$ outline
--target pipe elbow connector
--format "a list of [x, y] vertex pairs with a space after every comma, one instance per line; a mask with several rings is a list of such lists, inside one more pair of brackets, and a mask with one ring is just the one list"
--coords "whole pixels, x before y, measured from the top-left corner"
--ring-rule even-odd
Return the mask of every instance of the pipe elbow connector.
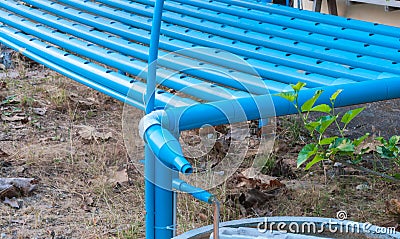
[[171, 132], [162, 127], [161, 122], [162, 117], [165, 113], [159, 110], [160, 111], [155, 111], [147, 115], [140, 121], [139, 126], [140, 135], [151, 149], [155, 156], [169, 167], [174, 168], [180, 172], [186, 174], [192, 173], [193, 169], [191, 165], [183, 155], [183, 154], [179, 141], [173, 136]]

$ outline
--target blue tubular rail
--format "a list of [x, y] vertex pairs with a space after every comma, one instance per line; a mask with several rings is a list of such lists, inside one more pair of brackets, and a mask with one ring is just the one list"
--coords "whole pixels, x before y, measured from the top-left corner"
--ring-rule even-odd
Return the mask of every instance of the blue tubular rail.
[[[301, 81], [306, 82], [312, 85], [319, 84], [329, 84], [337, 79], [316, 74], [312, 74], [308, 72], [304, 73], [298, 72], [298, 69], [281, 66], [278, 70], [275, 64], [264, 63], [256, 60], [248, 59], [247, 62], [255, 68], [261, 76], [267, 76], [270, 78], [278, 80], [281, 79], [287, 79], [289, 84], [289, 80], [296, 81]], [[19, 5], [18, 8], [9, 3], [4, 3], [5, 7], [10, 8], [14, 11], [18, 11], [24, 14], [28, 14], [37, 21], [45, 23], [51, 26], [69, 33], [74, 34], [76, 31], [81, 32], [81, 27], [71, 32], [71, 28], [77, 28], [77, 26], [68, 26], [74, 24], [72, 23], [59, 22], [63, 20], [62, 19], [42, 14], [36, 10], [31, 11], [23, 10], [24, 6]], [[215, 64], [225, 63], [229, 66], [232, 66], [232, 61], [226, 58], [218, 51], [214, 54], [205, 55], [201, 52], [194, 52], [188, 51], [184, 53], [188, 53], [190, 57], [196, 57], [202, 60], [208, 60]], [[121, 28], [115, 22], [111, 28], [109, 22], [100, 23], [99, 18], [93, 15], [88, 16], [83, 13], [80, 16], [95, 27], [108, 31], [119, 33], [117, 30]], [[191, 44], [175, 41], [171, 42], [170, 38], [164, 39], [163, 37], [161, 41], [161, 47], [165, 43], [169, 45], [165, 49], [173, 51], [192, 47]], [[147, 52], [143, 46], [131, 43], [124, 52], [130, 52], [143, 59], [143, 57]], [[268, 81], [268, 87], [281, 91], [287, 85], [282, 85], [278, 82]], [[138, 36], [136, 31], [136, 35], [128, 34], [128, 36], [139, 40], [143, 43], [148, 43], [147, 39], [146, 41], [141, 39], [148, 36], [148, 31]], [[100, 35], [96, 33], [91, 36], [82, 36], [83, 33], [78, 33], [80, 37], [82, 37], [90, 41], [99, 41], [93, 38], [93, 35]], [[228, 81], [222, 78], [218, 77], [213, 80], [219, 83], [225, 82], [226, 85]], [[70, 10], [67, 14], [75, 15], [79, 15], [77, 10]], [[205, 73], [198, 72], [202, 75], [196, 75], [196, 72], [191, 71], [191, 73], [199, 77], [204, 77]], [[123, 51], [120, 47], [117, 49], [109, 44], [106, 46], [119, 51]], [[261, 89], [264, 87], [251, 87], [247, 86], [248, 89]], [[185, 58], [185, 66], [189, 67], [187, 60]], [[242, 66], [234, 67], [237, 69], [246, 68]], [[137, 53], [138, 49], [142, 49], [139, 54]], [[208, 66], [201, 62], [203, 67]], [[243, 79], [241, 84], [246, 84]], [[191, 66], [195, 65], [197, 64], [192, 62]], [[284, 70], [287, 74], [281, 74]], [[56, 13], [62, 14], [61, 10]], [[247, 79], [247, 77], [238, 77], [240, 78]], [[104, 40], [100, 43], [104, 45]], [[168, 66], [172, 66], [175, 64], [170, 64]], [[228, 72], [230, 76], [233, 74]], [[15, 22], [11, 20], [10, 23]], [[166, 64], [164, 60], [162, 63]], [[221, 72], [223, 70], [217, 69]], [[347, 82], [351, 82], [349, 79]]]
[[[235, 54], [242, 55], [248, 58], [252, 57], [259, 60], [267, 60], [275, 64], [285, 65], [290, 64], [295, 67], [320, 74], [326, 74], [333, 77], [354, 78], [357, 80], [367, 80], [378, 75], [380, 73], [365, 69], [358, 69], [357, 73], [342, 65], [329, 62], [318, 61], [308, 57], [266, 48], [261, 48], [257, 50], [255, 46], [245, 43], [214, 35], [207, 34], [193, 30], [189, 36], [185, 31], [188, 30], [174, 25], [163, 24], [163, 28], [162, 33], [178, 39], [184, 39], [203, 46], [221, 49], [231, 52]], [[105, 6], [89, 2], [84, 2], [76, 0], [67, 0], [68, 4], [90, 11], [102, 16], [125, 23], [138, 28], [150, 29], [151, 25], [148, 18], [141, 17], [136, 15], [132, 19], [130, 14], [121, 12], [117, 15], [112, 8]], [[51, 7], [53, 12], [62, 15], [71, 14], [69, 9], [65, 10], [60, 5], [52, 4]]]
[[[290, 85], [299, 81], [306, 82], [308, 87], [300, 92], [300, 104], [310, 98], [317, 89], [324, 89], [318, 103], [329, 103], [329, 96], [338, 89], [344, 89], [335, 105], [341, 106], [396, 98], [400, 98], [400, 29], [384, 25], [310, 12], [279, 5], [237, 0], [123, 0], [23, 0], [1, 0], [0, 8], [0, 42], [60, 73], [83, 84], [145, 111], [146, 115], [140, 123], [140, 134], [146, 143], [145, 155], [146, 193], [146, 238], [164, 239], [173, 237], [176, 224], [174, 216], [176, 197], [173, 190], [185, 192], [206, 203], [213, 203], [214, 196], [179, 179], [179, 174], [189, 174], [193, 168], [183, 155], [178, 138], [180, 131], [198, 128], [204, 125], [217, 125], [271, 117], [295, 113], [295, 109], [286, 101], [276, 96], [278, 92], [290, 90]], [[174, 95], [174, 90], [184, 94]]]

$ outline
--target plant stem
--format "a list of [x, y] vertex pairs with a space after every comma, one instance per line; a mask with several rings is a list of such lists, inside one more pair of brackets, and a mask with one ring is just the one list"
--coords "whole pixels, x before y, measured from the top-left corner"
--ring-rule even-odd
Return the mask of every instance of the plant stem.
[[392, 181], [398, 183], [400, 183], [400, 179], [395, 178], [384, 173], [377, 172], [359, 165], [356, 165], [354, 164], [350, 161], [349, 160], [345, 161], [346, 160], [340, 161], [341, 160], [337, 161], [344, 164], [347, 166], [349, 166], [358, 170], [372, 174], [376, 176], [378, 176]]

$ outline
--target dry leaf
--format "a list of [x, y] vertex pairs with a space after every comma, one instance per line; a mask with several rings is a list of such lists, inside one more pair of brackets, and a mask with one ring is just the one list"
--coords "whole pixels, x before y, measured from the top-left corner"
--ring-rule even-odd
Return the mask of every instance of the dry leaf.
[[7, 196], [4, 201], [4, 203], [9, 205], [14, 208], [18, 209], [22, 208], [23, 204], [23, 200], [17, 199], [14, 197], [10, 199]]
[[69, 99], [74, 102], [79, 104], [79, 105], [84, 107], [85, 108], [91, 108], [89, 107], [95, 104], [96, 102], [94, 98], [85, 98], [81, 97], [78, 95], [74, 93], [70, 93], [69, 95]]
[[90, 126], [80, 126], [83, 128], [77, 132], [83, 139], [90, 140], [94, 139], [99, 140], [97, 139], [104, 140], [108, 140], [113, 137], [111, 132], [106, 133], [98, 132], [94, 127]]
[[388, 212], [388, 213], [400, 216], [400, 200], [396, 199], [392, 199], [386, 202], [386, 208]]
[[277, 178], [272, 176], [263, 174], [259, 172], [260, 171], [255, 168], [249, 168], [241, 172], [243, 176], [247, 178], [256, 179], [261, 181], [261, 183], [264, 183], [269, 184], [271, 180], [276, 180]]
[[95, 209], [94, 205], [94, 201], [92, 197], [88, 196], [89, 197], [84, 197], [84, 200], [81, 206], [82, 209], [87, 212], [91, 212]]
[[11, 198], [11, 197], [24, 196], [29, 195], [37, 186], [38, 181], [36, 179], [32, 178], [0, 178], [0, 198], [8, 197]]
[[0, 157], [6, 157], [10, 155], [8, 154], [1, 149], [0, 150]]
[[13, 116], [11, 117], [2, 115], [1, 118], [4, 121], [13, 122], [20, 121], [24, 121], [25, 119], [25, 117], [23, 116]]
[[124, 169], [120, 171], [116, 171], [113, 178], [110, 180], [116, 183], [122, 183], [128, 181], [128, 175], [125, 169]]
[[206, 216], [204, 213], [199, 213], [199, 215], [198, 215], [200, 220], [205, 222], [209, 221], [208, 220], [207, 214]]
[[0, 89], [6, 89], [7, 87], [7, 83], [4, 81], [0, 81]]

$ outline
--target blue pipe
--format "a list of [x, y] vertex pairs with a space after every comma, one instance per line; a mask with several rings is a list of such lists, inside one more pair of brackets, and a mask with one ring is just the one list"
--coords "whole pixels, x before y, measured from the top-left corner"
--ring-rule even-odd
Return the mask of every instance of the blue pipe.
[[[30, 52], [47, 60], [61, 66], [69, 71], [78, 73], [82, 76], [89, 79], [97, 84], [115, 91], [119, 94], [128, 96], [139, 103], [136, 104], [143, 104], [143, 97], [145, 85], [142, 82], [133, 80], [126, 76], [121, 75], [111, 70], [104, 68], [51, 46], [47, 45], [36, 39], [26, 35], [19, 31], [13, 30], [5, 26], [0, 26], [0, 36], [5, 39], [16, 44], [22, 48], [29, 49]], [[164, 106], [166, 102], [174, 105], [186, 105], [196, 103], [196, 101], [172, 95], [168, 93], [159, 91], [160, 102], [165, 102], [159, 106]], [[81, 69], [88, 69], [84, 71]]]
[[[123, 71], [136, 75], [142, 76], [146, 79], [146, 74], [147, 70], [143, 73], [145, 66], [144, 62], [138, 61], [124, 55], [120, 55], [92, 44], [89, 44], [78, 39], [74, 39], [61, 33], [52, 30], [28, 21], [21, 21], [22, 18], [15, 16], [9, 16], [0, 10], [0, 20], [9, 25], [22, 30], [27, 33], [37, 36], [54, 44], [59, 45], [73, 52], [80, 52], [80, 54], [89, 58], [116, 68], [123, 69]], [[245, 92], [239, 92], [206, 83], [197, 79], [181, 74], [175, 74], [175, 72], [164, 69], [159, 69], [159, 73], [156, 78], [158, 83], [162, 83], [165, 86], [205, 100], [212, 101], [243, 96]], [[88, 40], [92, 42], [102, 36], [104, 40], [100, 43], [106, 47], [115, 48], [127, 54], [134, 54], [144, 60], [148, 58], [146, 53], [147, 47], [137, 44], [126, 44], [129, 42], [116, 38], [115, 42], [106, 34], [99, 32], [88, 31]], [[186, 59], [187, 65], [177, 62], [177, 58], [168, 57], [164, 57], [161, 65], [170, 66], [176, 70], [181, 71], [184, 69], [198, 67], [198, 62], [190, 59]], [[266, 92], [265, 90], [261, 91], [260, 86], [265, 86], [261, 84], [255, 84], [248, 81], [249, 89], [253, 89], [257, 92]], [[193, 74], [199, 77], [206, 75], [200, 71], [197, 71]], [[218, 69], [227, 71], [226, 69], [209, 66], [215, 69], [218, 73]], [[121, 49], [124, 43], [130, 47], [127, 49]], [[225, 79], [226, 84], [231, 85], [226, 77], [220, 77]], [[217, 78], [215, 74], [208, 76], [212, 78]], [[60, 29], [58, 24], [55, 28]], [[167, 53], [161, 53], [165, 56]]]
[[[391, 72], [400, 74], [400, 69], [395, 69], [390, 61], [369, 56], [361, 58], [356, 55], [361, 53], [350, 53], [352, 52], [338, 50], [334, 51], [325, 51], [326, 46], [316, 46], [315, 44], [301, 43], [294, 44], [295, 40], [290, 40], [278, 37], [273, 34], [273, 38], [268, 31], [264, 31], [269, 35], [261, 34], [257, 32], [250, 31], [244, 34], [244, 31], [250, 27], [240, 28], [230, 26], [225, 22], [220, 20], [219, 23], [213, 23], [222, 17], [215, 14], [213, 18], [205, 18], [213, 21], [205, 21], [199, 24], [203, 20], [200, 18], [194, 18], [187, 15], [193, 15], [188, 11], [186, 6], [179, 6], [180, 8], [173, 8], [176, 12], [167, 12], [163, 15], [163, 19], [168, 22], [174, 24], [178, 24], [186, 28], [206, 32], [231, 39], [234, 39], [243, 42], [274, 49], [289, 52], [314, 58], [325, 61], [335, 62], [371, 70]], [[150, 16], [152, 8], [145, 7], [149, 5], [144, 5], [134, 2], [117, 2], [113, 0], [101, 0], [101, 2], [120, 8], [122, 8], [141, 15]], [[384, 50], [385, 58], [391, 56], [400, 61], [400, 53], [392, 49], [393, 55]], [[151, 5], [152, 1], [140, 0], [143, 2]], [[184, 22], [181, 18], [181, 14], [185, 14]], [[197, 15], [200, 10], [193, 9]], [[170, 8], [167, 1], [166, 9]], [[364, 51], [369, 48], [363, 46]], [[257, 21], [253, 24], [259, 25]], [[252, 25], [251, 30], [255, 29]], [[241, 24], [236, 21], [237, 25]], [[368, 52], [374, 54], [374, 52]]]
[[[6, 39], [0, 36], [0, 41], [4, 44], [18, 52], [22, 52], [26, 56], [31, 59], [45, 66], [54, 70], [63, 75], [80, 83], [98, 91], [118, 100], [119, 100], [139, 109], [144, 110], [144, 106], [143, 102], [139, 102], [133, 99], [128, 97], [124, 94], [122, 94], [107, 87], [92, 80], [79, 75], [74, 72], [67, 69], [38, 55], [23, 47], [18, 45], [13, 42]], [[167, 102], [158, 102], [157, 105], [165, 105]], [[141, 92], [137, 92], [132, 95], [141, 94]], [[135, 90], [138, 90], [138, 87], [135, 87]]]
[[225, 4], [214, 1], [211, 3], [200, 0], [174, 0], [185, 4], [212, 10], [218, 11], [222, 13], [226, 13], [240, 17], [246, 18], [263, 22], [270, 24], [276, 24], [285, 27], [291, 27], [311, 32], [319, 33], [341, 38], [352, 39], [357, 41], [385, 46], [391, 48], [400, 48], [400, 42], [395, 43], [397, 38], [395, 37], [378, 34], [374, 34], [370, 35], [368, 31], [363, 31], [336, 26], [318, 22], [316, 23], [311, 21], [298, 18], [295, 19], [296, 21], [291, 20], [292, 17], [287, 17], [280, 14], [279, 21], [277, 21], [273, 13], [266, 14], [258, 10], [252, 10], [250, 15], [246, 8], [239, 7]]
[[156, 0], [155, 4], [153, 17], [151, 29], [150, 46], [148, 60], [148, 69], [147, 86], [146, 97], [145, 95], [146, 101], [146, 115], [154, 110], [156, 80], [157, 62], [159, 46], [159, 41], [161, 25], [164, 0]]
[[[395, 48], [382, 47], [369, 43], [367, 48], [365, 43], [356, 41], [336, 38], [312, 32], [312, 36], [309, 35], [309, 31], [300, 30], [292, 28], [279, 26], [273, 23], [265, 24], [260, 24], [258, 20], [243, 19], [239, 22], [235, 16], [227, 14], [222, 14], [212, 9], [203, 9], [188, 5], [181, 5], [175, 2], [166, 1], [164, 8], [169, 11], [166, 15], [173, 12], [202, 19], [212, 19], [212, 21], [205, 21], [200, 25], [210, 25], [214, 22], [221, 25], [214, 24], [214, 29], [223, 32], [228, 31], [232, 27], [243, 29], [243, 33], [251, 38], [258, 39], [257, 34], [262, 33], [268, 35], [274, 36], [274, 38], [264, 40], [268, 46], [272, 44], [271, 48], [278, 43], [284, 44], [284, 47], [289, 47], [296, 42], [297, 46], [296, 49], [308, 46], [308, 43], [312, 45], [310, 52], [317, 51], [317, 55], [326, 54], [340, 57], [340, 53], [336, 54], [330, 50], [340, 49], [341, 51], [380, 57], [386, 59], [397, 61], [400, 59], [400, 54]], [[151, 5], [155, 4], [150, 0], [138, 0], [134, 1], [144, 4]], [[282, 6], [274, 4], [274, 9]], [[323, 19], [319, 13], [320, 20], [326, 19], [324, 14]], [[281, 42], [281, 38], [287, 40], [287, 46], [285, 41]], [[328, 51], [323, 50], [327, 47], [331, 49]], [[304, 11], [298, 14], [304, 15]], [[363, 61], [362, 58], [357, 60]], [[289, 40], [293, 41], [289, 44]], [[250, 31], [245, 29], [252, 29]], [[396, 30], [391, 30], [395, 32]]]
[[[167, 128], [171, 125], [176, 125], [181, 130], [186, 130], [200, 128], [203, 124], [216, 125], [239, 122], [292, 114], [297, 112], [293, 105], [286, 100], [275, 95], [263, 95], [226, 101], [213, 102], [171, 109], [166, 109], [164, 116], [168, 118], [164, 121]], [[386, 78], [387, 74], [382, 74], [380, 79], [361, 82], [354, 84], [349, 84], [329, 86], [318, 88], [313, 88], [300, 91], [299, 98], [300, 105], [312, 97], [317, 89], [325, 90], [316, 104], [325, 103], [329, 104], [331, 95], [338, 89], [343, 89], [335, 104], [337, 107], [378, 101], [391, 99], [400, 98], [400, 77], [394, 77]], [[196, 120], [193, 120], [193, 116], [196, 116]]]
[[[279, 66], [285, 68], [278, 71], [274, 64], [264, 63], [265, 67], [271, 65], [271, 67], [264, 68], [265, 74], [277, 79], [282, 79], [288, 83], [292, 83], [287, 80], [293, 80], [293, 82], [302, 81], [313, 83], [309, 85], [322, 84], [326, 84], [326, 82], [335, 82], [334, 77], [330, 80], [323, 76], [316, 74], [311, 74], [308, 72], [303, 73], [303, 74], [295, 69], [288, 68], [283, 66]], [[112, 24], [111, 28], [109, 24], [101, 23], [101, 19], [98, 18], [92, 19], [95, 16], [89, 17], [85, 15], [85, 13], [80, 14], [75, 10], [67, 9], [68, 16], [79, 15], [80, 18], [91, 22], [90, 24], [100, 29], [113, 32], [117, 30], [119, 31], [123, 29], [117, 23]], [[127, 27], [126, 32], [118, 32], [118, 34], [131, 34], [133, 39], [138, 39], [138, 37], [144, 41], [146, 41], [146, 38], [142, 36], [138, 36], [137, 33], [142, 31], [139, 28], [134, 31], [130, 31]], [[171, 42], [165, 38], [163, 38], [167, 40], [161, 42], [163, 46], [164, 43], [168, 44], [168, 49], [172, 51], [182, 49], [175, 46], [181, 44], [177, 41]], [[364, 80], [376, 77], [376, 74], [368, 76], [365, 76], [358, 79]], [[65, 13], [56, 9], [55, 10], [56, 4], [52, 5], [52, 10], [56, 11], [60, 14], [65, 14]], [[261, 62], [257, 63], [256, 61], [256, 66], [263, 68], [263, 64]], [[255, 63], [252, 59], [248, 59], [248, 63], [254, 65]], [[190, 47], [190, 44], [185, 43], [187, 47]], [[45, 8], [48, 6], [44, 5], [45, 6], [40, 5], [40, 6]], [[346, 72], [351, 72], [348, 68]], [[286, 72], [282, 76], [282, 71]], [[342, 70], [346, 67], [341, 66]], [[213, 56], [217, 57], [218, 53]], [[293, 79], [298, 77], [298, 80]], [[145, 37], [148, 35], [144, 33]], [[359, 72], [358, 70], [352, 72]], [[208, 59], [214, 59], [213, 57]], [[328, 70], [323, 72], [329, 72]], [[132, 35], [134, 33], [137, 35]], [[309, 64], [314, 64], [314, 62]], [[318, 62], [315, 64], [318, 65]]]
[[348, 18], [325, 14], [322, 18], [320, 13], [309, 11], [305, 12], [298, 9], [284, 7], [280, 5], [261, 5], [250, 1], [232, 0], [217, 0], [218, 2], [250, 8], [262, 11], [263, 12], [270, 12], [276, 14], [299, 18], [312, 21], [320, 22], [332, 25], [350, 28], [366, 32], [391, 36], [398, 38], [400, 38], [400, 33], [396, 27], [381, 24]]
[[[186, 6], [180, 6], [172, 9], [177, 13], [169, 11], [163, 14], [163, 19], [168, 22], [174, 24], [178, 24], [186, 28], [206, 32], [231, 39], [234, 39], [243, 42], [274, 49], [289, 52], [314, 58], [325, 61], [330, 61], [370, 70], [391, 72], [400, 74], [400, 69], [393, 68], [393, 65], [389, 61], [369, 56], [361, 58], [357, 57], [357, 54], [346, 51], [342, 51], [338, 50], [334, 51], [326, 51], [324, 47], [306, 43], [294, 44], [295, 40], [290, 40], [274, 36], [267, 35], [256, 32], [250, 31], [244, 34], [244, 31], [250, 27], [240, 28], [229, 26], [225, 21], [217, 21], [222, 16], [216, 15], [212, 18], [205, 18], [213, 21], [205, 21], [199, 24], [203, 19], [195, 17], [187, 16], [193, 13], [188, 11]], [[147, 16], [151, 16], [152, 12], [152, 8], [147, 8], [148, 5], [144, 5], [134, 2], [118, 2], [114, 0], [101, 0], [100, 2], [138, 14]], [[385, 50], [385, 58], [393, 55], [394, 59], [400, 60], [400, 54], [392, 49], [394, 54], [389, 54]], [[144, 3], [152, 5], [153, 1], [141, 0]], [[181, 18], [182, 13], [186, 15], [183, 22]], [[171, 9], [167, 3], [165, 9]], [[192, 9], [197, 13], [193, 15], [199, 14], [197, 9]], [[363, 46], [364, 51], [369, 48]], [[221, 22], [216, 24], [214, 21]], [[251, 27], [252, 31], [255, 28]], [[238, 21], [236, 25], [240, 24]], [[257, 21], [255, 24], [259, 25]]]
[[[304, 74], [293, 68], [282, 66], [278, 67], [273, 64], [252, 59], [248, 59], [247, 63], [232, 59], [231, 55], [227, 55], [222, 51], [218, 51], [210, 49], [206, 51], [194, 49], [190, 50], [180, 51], [179, 53], [190, 57], [212, 62], [212, 63], [233, 68], [237, 71], [242, 71], [249, 74], [254, 74], [255, 69], [261, 76], [289, 83], [301, 81], [306, 83], [311, 86], [317, 86], [324, 85], [337, 81], [337, 79], [317, 74]], [[3, 6], [1, 1], [0, 6], [1, 6], [24, 15], [28, 16], [36, 21], [46, 24], [52, 27], [106, 47], [146, 60], [148, 48], [142, 45], [128, 42], [116, 37], [110, 37], [106, 34], [89, 28], [66, 21], [51, 15], [42, 15], [40, 11], [36, 10], [32, 10], [22, 5], [17, 8], [11, 4]], [[168, 87], [199, 98], [212, 101], [235, 97], [241, 97], [245, 95], [245, 92], [237, 92], [211, 84], [207, 84], [202, 81], [180, 74], [175, 77], [170, 77], [171, 73], [164, 69], [159, 69], [159, 73], [162, 73], [169, 77], [163, 77], [157, 81]], [[222, 75], [218, 77], [210, 75], [211, 72], [197, 71], [189, 71], [198, 77], [211, 77], [215, 82], [232, 87], [236, 86], [253, 93], [266, 93], [265, 89], [265, 84], [269, 86], [269, 91], [281, 92], [288, 86], [279, 82], [264, 79], [264, 85], [260, 79], [252, 80], [244, 75], [238, 75], [230, 70], [202, 63], [203, 67], [212, 68], [217, 70], [213, 72], [226, 72], [226, 75], [233, 75], [237, 78], [242, 78], [242, 84], [239, 85]], [[103, 50], [93, 45], [88, 46], [81, 42], [81, 52], [86, 54], [86, 48], [95, 48], [91, 52], [97, 61], [105, 61], [117, 68], [124, 68], [124, 70], [134, 74], [144, 68], [143, 64], [139, 61], [133, 61], [127, 57], [124, 61], [121, 56], [115, 61], [109, 61], [109, 58], [114, 59], [114, 54], [109, 55], [107, 50]], [[169, 59], [161, 58], [158, 63], [171, 68], [182, 71], [189, 68], [197, 68], [200, 63], [193, 60], [185, 59], [185, 65], [181, 60], [173, 58]], [[5, 14], [2, 21], [7, 21], [10, 25], [22, 27], [31, 34], [35, 34], [38, 30], [44, 28], [28, 21], [20, 22], [16, 16], [8, 16]], [[170, 42], [166, 37], [162, 37], [161, 44], [171, 50], [190, 48], [191, 44], [181, 41]], [[62, 41], [65, 37], [62, 33], [53, 32], [49, 33], [40, 33], [40, 36], [45, 38], [52, 42], [57, 41], [56, 36]], [[77, 39], [68, 39], [65, 46], [72, 44], [75, 48], [79, 40]], [[145, 32], [140, 35], [145, 39], [149, 35]], [[105, 56], [97, 56], [100, 52], [104, 52]], [[349, 83], [353, 82], [342, 78], [341, 82], [347, 81]], [[113, 24], [113, 30], [119, 28]], [[249, 65], [253, 66], [254, 70], [249, 67]], [[158, 73], [157, 78], [162, 76]], [[101, 19], [97, 19], [98, 24]], [[134, 34], [138, 34], [139, 29]], [[286, 74], [281, 74], [283, 70]], [[166, 53], [161, 52], [164, 56]]]
[[201, 188], [195, 187], [180, 179], [175, 179], [172, 181], [172, 185], [174, 189], [183, 192], [188, 193], [194, 197], [195, 198], [201, 201], [206, 203], [211, 204], [214, 202], [215, 198], [215, 196]]
[[155, 180], [155, 162], [156, 158], [150, 148], [146, 143], [145, 148], [145, 166], [144, 170], [145, 176], [145, 206], [146, 214], [145, 219], [146, 223], [145, 232], [147, 239], [155, 239]]
[[190, 174], [193, 170], [189, 162], [184, 158], [179, 142], [171, 133], [169, 129], [162, 126], [164, 124], [162, 120], [165, 120], [164, 115], [164, 111], [160, 110], [156, 110], [144, 116], [140, 121], [139, 126], [140, 134], [145, 141], [150, 147], [157, 158], [169, 167], [182, 173], [186, 174]]
[[[290, 65], [299, 69], [307, 70], [321, 74], [326, 74], [335, 77], [353, 78], [361, 81], [371, 79], [378, 72], [375, 72], [368, 70], [359, 69], [357, 73], [342, 65], [328, 62], [324, 62], [324, 64], [317, 64], [314, 58], [297, 55], [266, 48], [262, 48], [258, 50], [252, 45], [216, 36], [193, 31], [189, 35], [180, 27], [172, 25], [164, 24], [161, 32], [175, 38], [181, 39], [209, 47], [226, 50], [242, 56], [262, 60], [267, 60], [276, 64], [286, 65], [290, 62]], [[135, 18], [130, 17], [130, 14], [121, 11], [119, 14], [115, 14], [115, 11], [111, 8], [99, 5], [89, 3], [81, 4], [83, 3], [75, 0], [60, 0], [61, 2], [65, 1], [69, 4], [78, 7], [94, 11], [100, 15], [126, 23], [139, 28], [149, 29], [151, 27], [147, 19], [136, 15]], [[390, 38], [390, 42], [387, 38], [385, 42], [392, 47], [397, 44], [396, 39]], [[241, 12], [243, 16], [252, 15], [244, 12]], [[293, 24], [293, 21], [289, 21], [290, 23]], [[377, 38], [379, 41], [381, 38]]]
[[[157, 63], [161, 22], [162, 12], [164, 0], [156, 0], [152, 22], [150, 44], [148, 60], [147, 85], [145, 100], [146, 114], [150, 113], [154, 110], [155, 104], [156, 74], [157, 76]], [[159, 219], [157, 214], [159, 213], [157, 208], [158, 204], [157, 197], [158, 186], [153, 184], [154, 181], [157, 184], [156, 166], [154, 161], [156, 157], [152, 156], [149, 158], [145, 158], [146, 163], [145, 165], [146, 169], [145, 172], [148, 172], [145, 183], [146, 193], [151, 193], [146, 196], [146, 215], [152, 214], [146, 218], [146, 238], [151, 239], [156, 238], [160, 238], [156, 233], [156, 223]], [[154, 153], [155, 152], [153, 147], [160, 145], [147, 144], [146, 147], [150, 147]], [[148, 136], [151, 140], [152, 133], [145, 138], [149, 142], [147, 138]], [[171, 208], [172, 203], [166, 206]], [[168, 195], [164, 195], [168, 201]], [[157, 158], [161, 155], [156, 154]]]

